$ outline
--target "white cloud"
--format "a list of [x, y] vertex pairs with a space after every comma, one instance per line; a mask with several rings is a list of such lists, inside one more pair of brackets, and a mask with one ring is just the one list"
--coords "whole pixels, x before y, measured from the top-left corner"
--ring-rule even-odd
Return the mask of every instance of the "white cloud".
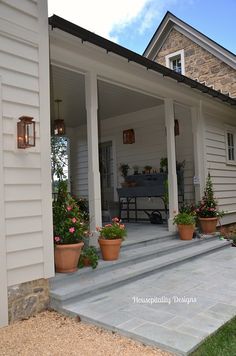
[[121, 30], [125, 28], [129, 24], [142, 14], [142, 12], [147, 4], [151, 3], [154, 0], [117, 0], [119, 1], [110, 0], [48, 0], [49, 17], [53, 14], [53, 13], [94, 32], [100, 35], [111, 39], [110, 33], [115, 28]]

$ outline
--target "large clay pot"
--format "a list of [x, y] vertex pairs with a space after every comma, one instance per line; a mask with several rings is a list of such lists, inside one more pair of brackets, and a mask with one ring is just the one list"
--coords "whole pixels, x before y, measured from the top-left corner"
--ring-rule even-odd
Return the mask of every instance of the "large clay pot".
[[200, 225], [202, 233], [205, 234], [210, 234], [216, 232], [216, 227], [218, 220], [217, 216], [212, 218], [199, 218]]
[[195, 227], [195, 225], [185, 225], [179, 224], [178, 226], [178, 230], [180, 237], [181, 240], [192, 240]]
[[120, 248], [122, 241], [122, 239], [116, 239], [108, 240], [100, 238], [99, 237], [98, 241], [101, 249], [103, 260], [107, 261], [111, 261], [116, 260], [119, 258]]
[[82, 247], [84, 246], [84, 245], [83, 241], [79, 243], [73, 244], [69, 244], [55, 245], [55, 250], [54, 254], [55, 256], [55, 260], [56, 272], [63, 273], [75, 272], [76, 271], [78, 267], [78, 263]]

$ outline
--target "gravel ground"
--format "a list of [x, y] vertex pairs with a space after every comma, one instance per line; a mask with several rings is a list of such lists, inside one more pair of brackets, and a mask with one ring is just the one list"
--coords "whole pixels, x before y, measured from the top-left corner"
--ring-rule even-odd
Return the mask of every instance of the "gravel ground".
[[134, 356], [171, 356], [171, 354], [152, 347], [145, 346], [140, 343], [107, 331], [92, 325], [77, 321], [73, 319], [60, 315], [55, 312], [44, 312], [27, 320], [15, 323], [5, 328], [0, 329], [0, 356], [7, 356], [72, 356], [76, 355], [81, 356]]

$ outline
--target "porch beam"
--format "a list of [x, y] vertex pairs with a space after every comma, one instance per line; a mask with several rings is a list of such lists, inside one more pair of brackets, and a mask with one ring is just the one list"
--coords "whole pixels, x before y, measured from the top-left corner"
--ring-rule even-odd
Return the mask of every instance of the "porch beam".
[[178, 187], [177, 183], [176, 162], [176, 150], [175, 145], [174, 122], [174, 103], [173, 99], [168, 98], [164, 100], [165, 114], [165, 121], [167, 140], [167, 147], [168, 169], [168, 186], [169, 208], [168, 231], [175, 231], [176, 227], [173, 225], [173, 221], [174, 217], [178, 212]]
[[89, 204], [90, 226], [90, 232], [96, 232], [96, 226], [101, 226], [102, 222], [101, 197], [100, 177], [99, 166], [99, 159], [98, 126], [98, 117], [97, 113], [98, 109], [98, 101], [97, 78], [97, 74], [93, 72], [87, 72], [85, 75], [85, 91], [86, 101], [87, 123], [88, 156], [88, 186]]

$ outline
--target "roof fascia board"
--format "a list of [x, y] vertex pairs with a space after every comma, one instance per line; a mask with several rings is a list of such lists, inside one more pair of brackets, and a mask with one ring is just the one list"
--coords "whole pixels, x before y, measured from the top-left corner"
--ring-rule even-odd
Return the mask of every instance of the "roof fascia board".
[[[163, 40], [161, 40], [161, 45], [157, 44], [159, 41], [161, 37], [166, 30], [166, 28], [169, 22], [169, 14], [168, 14], [163, 18], [162, 22], [151, 40], [143, 53], [143, 56], [152, 59], [154, 58], [152, 54], [153, 51], [157, 52], [156, 51], [156, 45], [159, 49], [162, 46], [163, 42]], [[166, 38], [166, 34], [164, 37]]]

